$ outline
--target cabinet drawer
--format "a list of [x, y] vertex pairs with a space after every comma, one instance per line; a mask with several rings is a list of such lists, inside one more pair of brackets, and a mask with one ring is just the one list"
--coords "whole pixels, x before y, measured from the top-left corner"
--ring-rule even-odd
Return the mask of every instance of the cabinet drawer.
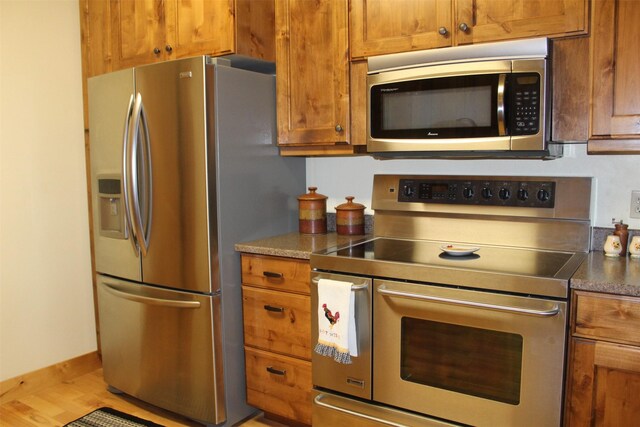
[[311, 394], [312, 387], [311, 374], [311, 362], [301, 360], [245, 347], [247, 394], [247, 401], [250, 405], [258, 407], [264, 411], [307, 424], [311, 424], [311, 411], [312, 407]]
[[629, 344], [640, 345], [640, 298], [621, 296], [598, 294], [576, 291], [574, 295], [575, 312], [573, 333], [577, 336], [596, 338]]
[[267, 288], [277, 290], [308, 294], [310, 293], [310, 264], [308, 260], [275, 257], [271, 256], [252, 255], [242, 254], [242, 278], [243, 284]]
[[251, 346], [310, 360], [311, 355], [310, 342], [310, 329], [311, 325], [310, 312], [310, 297], [306, 296], [255, 288], [243, 285], [243, 318], [245, 338], [245, 344]]

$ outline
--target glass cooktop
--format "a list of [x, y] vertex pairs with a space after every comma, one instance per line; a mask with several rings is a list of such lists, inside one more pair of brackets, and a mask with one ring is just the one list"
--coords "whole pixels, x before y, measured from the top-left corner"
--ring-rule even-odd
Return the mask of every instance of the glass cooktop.
[[[321, 254], [313, 254], [311, 260], [312, 268], [329, 271], [367, 275], [387, 278], [438, 283], [561, 297], [566, 297], [568, 293], [568, 281], [587, 254], [580, 253], [548, 251], [520, 248], [459, 244], [432, 241], [378, 238], [363, 243]], [[447, 254], [443, 249], [467, 249], [468, 254], [457, 256]], [[446, 248], [450, 244], [454, 248]]]

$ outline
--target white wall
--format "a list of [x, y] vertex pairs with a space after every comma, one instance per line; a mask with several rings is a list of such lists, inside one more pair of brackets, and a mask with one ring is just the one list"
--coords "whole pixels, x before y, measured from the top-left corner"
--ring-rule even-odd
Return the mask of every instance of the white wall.
[[371, 197], [373, 174], [428, 174], [477, 175], [524, 175], [557, 176], [589, 176], [595, 178], [595, 206], [593, 214], [593, 226], [612, 227], [611, 222], [612, 218], [621, 219], [633, 229], [640, 229], [640, 219], [630, 219], [630, 210], [631, 190], [640, 190], [640, 155], [586, 155], [586, 144], [567, 145], [564, 158], [549, 161], [535, 160], [445, 160], [439, 159], [405, 160], [377, 160], [366, 156], [354, 158], [307, 158], [307, 185], [319, 187], [317, 192], [329, 197], [327, 204], [329, 212], [335, 212], [334, 207], [344, 202], [344, 197], [350, 195], [355, 197], [354, 201], [363, 204], [367, 207], [367, 213], [371, 213]]
[[96, 350], [95, 326], [92, 294], [82, 114], [81, 62], [78, 0], [0, 0], [0, 298], [0, 381], [57, 363]]

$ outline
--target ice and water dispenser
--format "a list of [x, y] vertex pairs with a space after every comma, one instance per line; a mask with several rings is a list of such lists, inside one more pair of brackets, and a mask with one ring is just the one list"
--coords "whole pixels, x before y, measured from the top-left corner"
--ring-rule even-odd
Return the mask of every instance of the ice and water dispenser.
[[117, 175], [100, 175], [97, 177], [98, 185], [98, 195], [100, 226], [100, 234], [106, 237], [126, 239], [126, 233], [124, 215], [124, 201], [122, 197], [121, 176]]

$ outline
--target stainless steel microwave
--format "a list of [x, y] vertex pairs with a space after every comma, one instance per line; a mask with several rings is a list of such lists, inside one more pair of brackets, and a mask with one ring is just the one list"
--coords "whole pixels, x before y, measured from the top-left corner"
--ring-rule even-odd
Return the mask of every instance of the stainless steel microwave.
[[436, 157], [440, 156], [493, 157], [522, 157], [553, 158], [562, 156], [562, 145], [550, 143], [550, 44], [546, 38], [534, 39], [466, 46], [372, 57], [368, 59], [368, 76], [367, 151], [377, 157]]

